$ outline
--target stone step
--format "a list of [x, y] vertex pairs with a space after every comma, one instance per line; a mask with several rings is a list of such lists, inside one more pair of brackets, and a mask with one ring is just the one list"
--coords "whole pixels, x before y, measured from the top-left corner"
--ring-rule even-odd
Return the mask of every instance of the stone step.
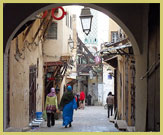
[[127, 126], [127, 129], [125, 129], [129, 132], [135, 132], [135, 126]]
[[114, 117], [116, 116], [110, 116], [109, 121], [114, 123], [115, 121]]
[[40, 127], [44, 120], [42, 119], [35, 119], [28, 125], [31, 127]]
[[41, 122], [45, 120], [42, 119], [34, 119], [35, 122]]
[[126, 131], [127, 128], [127, 124], [125, 120], [116, 120], [116, 124], [115, 122], [116, 127], [120, 130], [122, 130]]

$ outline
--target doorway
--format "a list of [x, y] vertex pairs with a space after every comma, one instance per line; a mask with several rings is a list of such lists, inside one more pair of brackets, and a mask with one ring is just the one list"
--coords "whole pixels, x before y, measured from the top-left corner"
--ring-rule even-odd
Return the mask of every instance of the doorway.
[[29, 122], [30, 122], [35, 118], [36, 108], [36, 66], [30, 66], [29, 69]]

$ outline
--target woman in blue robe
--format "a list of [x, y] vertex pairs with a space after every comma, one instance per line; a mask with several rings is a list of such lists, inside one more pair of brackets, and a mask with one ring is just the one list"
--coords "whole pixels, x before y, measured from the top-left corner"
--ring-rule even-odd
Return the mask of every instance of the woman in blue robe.
[[72, 126], [71, 122], [73, 121], [73, 110], [76, 109], [77, 109], [77, 105], [74, 95], [72, 91], [72, 87], [69, 85], [67, 88], [67, 92], [63, 94], [60, 104], [60, 107], [63, 112], [63, 127], [64, 125], [66, 129], [69, 124], [69, 128], [70, 127]]

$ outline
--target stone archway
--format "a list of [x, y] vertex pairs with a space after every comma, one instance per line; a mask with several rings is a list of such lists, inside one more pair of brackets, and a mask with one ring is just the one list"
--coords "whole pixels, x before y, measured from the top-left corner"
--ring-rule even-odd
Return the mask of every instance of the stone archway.
[[[137, 68], [141, 70], [139, 71], [138, 72], [137, 77], [141, 77], [139, 76], [146, 71], [146, 65], [147, 67], [146, 58], [146, 53], [144, 53], [144, 50], [146, 50], [146, 43], [145, 39], [147, 39], [147, 32], [146, 34], [147, 27], [145, 27], [142, 30], [143, 26], [148, 22], [146, 22], [147, 12], [145, 9], [143, 11], [143, 6], [144, 7], [148, 9], [148, 5], [141, 5], [139, 8], [137, 4], [133, 13], [133, 17], [132, 16], [127, 20], [128, 15], [126, 14], [133, 10], [131, 5], [126, 4], [126, 5], [121, 7], [120, 4], [108, 4], [110, 5], [104, 4], [93, 4], [85, 3], [75, 4], [69, 3], [65, 4], [54, 4], [44, 5], [43, 4], [41, 8], [35, 8], [34, 12], [22, 17], [17, 26], [14, 30], [10, 35], [5, 45], [4, 54], [4, 104], [6, 103], [6, 95], [7, 87], [8, 81], [7, 83], [8, 67], [8, 51], [10, 47], [9, 45], [14, 35], [28, 19], [37, 14], [48, 9], [49, 9], [60, 6], [73, 5], [78, 5], [87, 6], [93, 8], [106, 14], [112, 18], [116, 23], [120, 25], [121, 28], [125, 31], [129, 38], [133, 46], [134, 52], [134, 54], [138, 56], [136, 59], [137, 61], [141, 60], [141, 62], [135, 64], [139, 67], [140, 63], [144, 69]], [[141, 111], [143, 119], [141, 117], [137, 117], [140, 122], [142, 119], [143, 126], [139, 129], [143, 131], [145, 129], [146, 111], [146, 102], [144, 96], [145, 94], [146, 96], [146, 80], [140, 83], [138, 79], [138, 84], [140, 85], [142, 84], [139, 91], [137, 91], [137, 93], [141, 92], [142, 89], [145, 89], [141, 96], [139, 97], [138, 93], [137, 95], [138, 99], [144, 99], [144, 104], [140, 106], [140, 107], [136, 110]], [[134, 24], [131, 20], [134, 16], [136, 20], [137, 19], [141, 19], [136, 22]], [[145, 17], [145, 21], [142, 25], [141, 23], [143, 20], [143, 15], [145, 15]], [[142, 10], [143, 12], [143, 13], [140, 17], [140, 15], [136, 13], [141, 13]], [[5, 127], [5, 115], [4, 117], [4, 129]], [[6, 109], [4, 105], [4, 114]], [[144, 41], [141, 39], [145, 37]], [[123, 9], [125, 11], [122, 13]], [[138, 125], [140, 123], [138, 122], [137, 122]], [[141, 26], [140, 27], [140, 28], [137, 27]], [[138, 9], [140, 8], [141, 10]], [[140, 108], [145, 108], [143, 109]]]
[[[138, 40], [134, 35], [130, 28], [128, 28], [127, 24], [124, 23], [119, 17], [114, 14], [114, 12], [112, 12], [106, 9], [108, 7], [103, 7], [103, 5], [99, 4], [82, 3], [78, 4], [70, 3], [65, 4], [63, 3], [61, 4], [49, 4], [48, 6], [46, 5], [32, 13], [33, 14], [28, 14], [28, 16], [24, 16], [22, 21], [20, 22], [19, 23], [19, 24], [14, 30], [9, 37], [6, 43], [4, 50], [5, 54], [7, 53], [9, 48], [10, 42], [14, 36], [17, 31], [31, 18], [39, 13], [44, 11], [50, 9], [61, 6], [78, 5], [84, 6], [88, 6], [89, 7], [97, 10], [104, 13], [114, 20], [124, 31], [128, 36], [131, 42], [133, 47], [134, 53], [135, 54], [139, 55], [142, 51], [142, 49], [138, 44], [139, 41]], [[112, 4], [109, 4], [108, 8], [112, 7]], [[113, 10], [115, 5], [114, 5], [112, 10]], [[22, 15], [23, 17], [23, 14]]]

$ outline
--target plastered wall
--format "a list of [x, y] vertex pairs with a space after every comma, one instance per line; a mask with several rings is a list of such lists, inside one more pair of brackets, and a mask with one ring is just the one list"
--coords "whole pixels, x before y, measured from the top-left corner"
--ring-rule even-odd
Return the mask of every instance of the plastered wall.
[[[32, 45], [27, 48], [27, 46], [24, 46], [23, 39], [23, 33], [21, 33], [18, 37], [18, 48], [20, 52], [21, 54], [22, 52], [22, 58], [15, 58], [16, 50], [16, 37], [13, 41], [12, 39], [10, 50], [9, 59], [9, 75], [10, 101], [10, 126], [13, 127], [18, 128], [22, 128], [28, 125], [29, 121], [29, 67], [33, 65], [37, 66], [37, 62], [39, 67], [38, 70], [38, 77], [36, 77], [36, 111], [42, 111], [42, 106], [43, 76], [43, 62], [42, 51], [42, 47], [40, 42], [38, 42], [38, 46]], [[30, 42], [32, 38], [31, 38], [34, 34], [36, 31], [39, 24], [40, 24], [39, 21], [36, 21], [32, 28], [36, 30], [31, 30], [29, 36], [28, 34], [27, 40]], [[21, 50], [24, 48], [24, 51]]]

